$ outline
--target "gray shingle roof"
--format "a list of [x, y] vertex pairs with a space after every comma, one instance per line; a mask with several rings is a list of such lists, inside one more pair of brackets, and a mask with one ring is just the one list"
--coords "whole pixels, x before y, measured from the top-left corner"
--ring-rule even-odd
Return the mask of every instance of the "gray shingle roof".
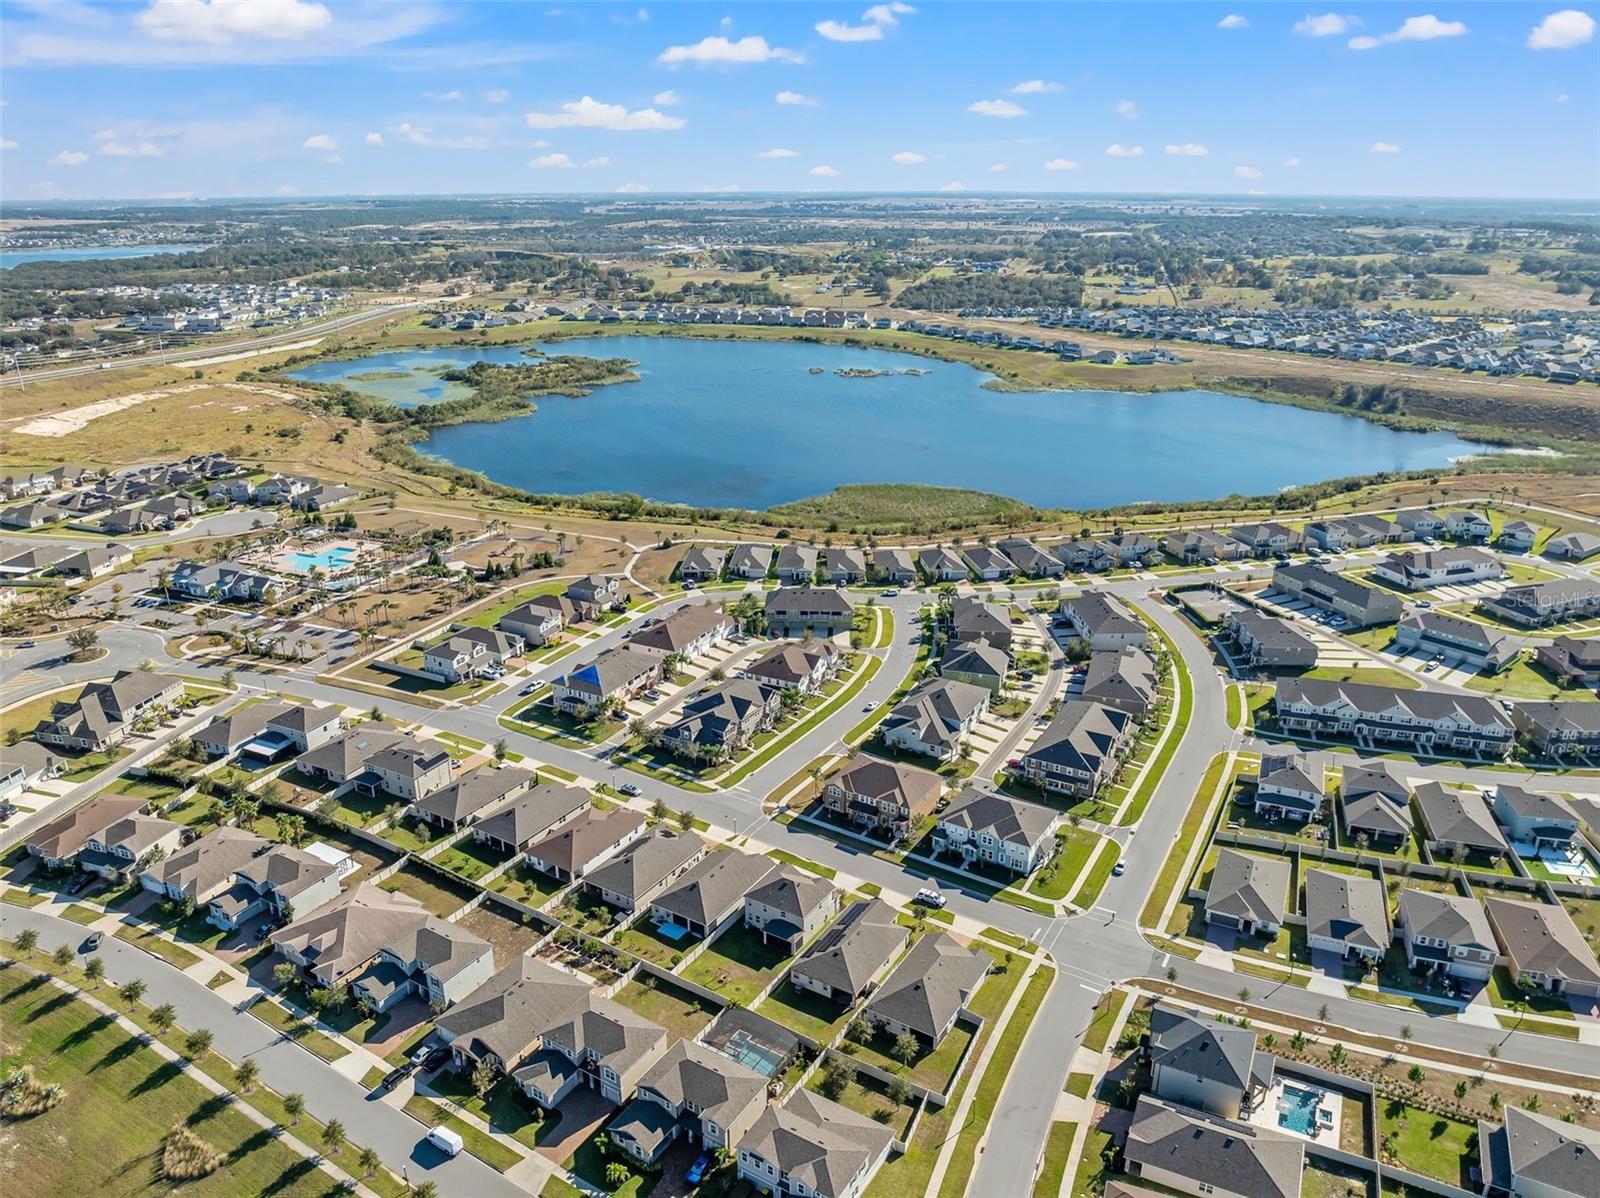
[[1245, 1198], [1298, 1198], [1304, 1159], [1304, 1143], [1291, 1137], [1176, 1107], [1145, 1094], [1140, 1096], [1127, 1136], [1125, 1156], [1130, 1165], [1150, 1167]]
[[1254, 1031], [1215, 1021], [1165, 1003], [1158, 1003], [1152, 1012], [1150, 1024], [1150, 1060], [1152, 1066], [1165, 1066], [1200, 1078], [1245, 1090], [1251, 1078], [1256, 1041]]
[[1206, 912], [1281, 925], [1291, 872], [1287, 858], [1269, 858], [1222, 847], [1214, 868], [1205, 904]]
[[882, 1156], [893, 1139], [893, 1133], [870, 1119], [806, 1089], [796, 1089], [783, 1107], [769, 1106], [756, 1121], [738, 1147], [755, 1154], [823, 1198], [838, 1198], [867, 1162]]
[[1384, 886], [1374, 877], [1313, 868], [1305, 872], [1305, 898], [1307, 935], [1331, 938], [1359, 948], [1384, 950], [1390, 942]]
[[1005, 842], [1030, 847], [1049, 833], [1059, 817], [1059, 813], [1052, 809], [973, 787], [967, 787], [962, 790], [940, 817], [940, 823], [957, 825], [973, 832], [988, 832]]
[[909, 929], [897, 923], [895, 909], [880, 899], [875, 898], [851, 907], [804, 952], [793, 967], [798, 973], [841, 992], [860, 993], [872, 977], [896, 953], [909, 937]]
[[944, 1031], [950, 1020], [987, 975], [993, 961], [986, 953], [969, 950], [943, 934], [931, 933], [923, 936], [879, 988], [867, 1006], [867, 1013], [891, 1019], [932, 1038]]
[[778, 870], [778, 864], [770, 858], [730, 850], [710, 854], [694, 866], [667, 890], [653, 901], [652, 906], [703, 925], [713, 925], [728, 912], [741, 904], [745, 895], [762, 884]]
[[1473, 850], [1495, 853], [1506, 853], [1510, 851], [1504, 836], [1481, 795], [1449, 788], [1438, 782], [1428, 781], [1418, 785], [1414, 797], [1425, 828], [1432, 839], [1451, 844], [1460, 843]]

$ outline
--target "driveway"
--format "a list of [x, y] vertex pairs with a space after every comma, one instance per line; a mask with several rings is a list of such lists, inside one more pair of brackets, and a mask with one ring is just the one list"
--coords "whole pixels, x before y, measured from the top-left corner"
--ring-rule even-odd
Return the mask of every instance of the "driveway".
[[580, 1145], [592, 1137], [601, 1125], [615, 1112], [616, 1108], [596, 1091], [581, 1086], [558, 1106], [559, 1122], [554, 1125], [553, 1134], [559, 1137], [547, 1140], [539, 1146], [538, 1151], [557, 1165], [570, 1158]]

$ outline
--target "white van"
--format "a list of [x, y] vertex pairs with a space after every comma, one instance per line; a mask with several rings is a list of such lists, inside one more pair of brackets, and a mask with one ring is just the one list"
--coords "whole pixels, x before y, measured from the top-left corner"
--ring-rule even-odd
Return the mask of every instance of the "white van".
[[436, 1126], [427, 1133], [426, 1142], [453, 1158], [459, 1154], [464, 1148], [464, 1141], [459, 1134], [445, 1126]]

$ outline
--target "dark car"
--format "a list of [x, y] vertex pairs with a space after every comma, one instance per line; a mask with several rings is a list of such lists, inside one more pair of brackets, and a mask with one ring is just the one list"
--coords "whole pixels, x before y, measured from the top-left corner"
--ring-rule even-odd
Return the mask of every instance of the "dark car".
[[80, 894], [90, 886], [95, 879], [95, 875], [83, 871], [67, 886], [67, 893], [73, 895]]
[[450, 1060], [452, 1055], [449, 1048], [441, 1046], [433, 1049], [421, 1064], [419, 1071], [423, 1073], [430, 1073], [446, 1065]]
[[378, 1092], [385, 1092], [391, 1089], [403, 1079], [410, 1071], [409, 1065], [403, 1065], [392, 1069], [383, 1076], [377, 1088]]

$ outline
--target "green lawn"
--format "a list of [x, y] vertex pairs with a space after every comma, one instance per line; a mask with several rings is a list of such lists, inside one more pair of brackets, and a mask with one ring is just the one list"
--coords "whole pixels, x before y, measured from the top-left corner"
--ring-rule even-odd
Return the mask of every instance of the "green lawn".
[[6, 1157], [27, 1167], [17, 1195], [95, 1195], [101, 1198], [131, 1198], [171, 1193], [179, 1189], [155, 1178], [155, 1166], [165, 1134], [182, 1122], [226, 1157], [225, 1165], [207, 1178], [183, 1184], [180, 1191], [191, 1198], [232, 1198], [245, 1195], [281, 1198], [320, 1198], [335, 1191], [333, 1181], [223, 1101], [88, 1006], [17, 970], [0, 975], [0, 1021], [7, 1026], [0, 1074], [24, 1062], [32, 1064], [37, 1081], [63, 1085], [63, 1101], [45, 1114], [6, 1125]]
[[409, 819], [395, 821], [379, 834], [386, 840], [401, 850], [419, 854], [451, 834], [429, 822]]
[[767, 855], [772, 858], [781, 862], [792, 865], [798, 868], [831, 881], [837, 877], [837, 871], [829, 867], [779, 849], [768, 850]]
[[1468, 1172], [1478, 1161], [1476, 1127], [1471, 1124], [1440, 1116], [1408, 1106], [1398, 1100], [1382, 1100], [1379, 1122], [1379, 1137], [1387, 1143], [1393, 1137], [1389, 1155], [1411, 1171], [1469, 1189], [1473, 1188]]
[[543, 873], [523, 864], [511, 868], [489, 883], [489, 889], [533, 908], [540, 908], [567, 885]]
[[89, 925], [94, 923], [105, 916], [106, 912], [96, 908], [74, 903], [69, 905], [60, 912], [62, 916], [74, 922], [84, 925]]
[[398, 891], [417, 899], [427, 909], [443, 919], [472, 899], [477, 892], [463, 884], [451, 882], [443, 875], [409, 864], [379, 884], [381, 889], [393, 892]]
[[1064, 1086], [1064, 1092], [1077, 1097], [1086, 1098], [1093, 1083], [1093, 1075], [1088, 1073], [1076, 1072], [1070, 1074]]
[[511, 855], [468, 837], [431, 858], [433, 863], [462, 877], [475, 882], [508, 860]]
[[814, 1072], [806, 1088], [838, 1103], [881, 1124], [893, 1132], [896, 1138], [903, 1140], [905, 1131], [915, 1110], [914, 1103], [902, 1104], [895, 1102], [880, 1084], [870, 1079], [859, 1076], [836, 1095], [830, 1095], [824, 1087], [824, 1075], [820, 1069]]
[[492, 1131], [509, 1136], [531, 1148], [537, 1147], [538, 1132], [546, 1120], [535, 1105], [524, 1097], [511, 1078], [502, 1076], [484, 1099], [479, 1097], [467, 1076], [447, 1069], [440, 1072], [428, 1083], [429, 1088], [441, 1094], [488, 1124]]
[[685, 952], [700, 943], [698, 938], [686, 935], [675, 942], [664, 936], [650, 913], [647, 912], [614, 936], [613, 942], [620, 948], [640, 958], [669, 969], [677, 964]]
[[1075, 905], [1087, 910], [1096, 904], [1103, 889], [1121, 855], [1117, 845], [1112, 843], [1106, 845], [1094, 860], [1080, 887], [1073, 895], [1073, 901]]
[[9, 888], [0, 894], [0, 903], [29, 908], [35, 907], [47, 901], [51, 897], [45, 892], [32, 892], [16, 888]]
[[613, 1160], [621, 1159], [626, 1164], [628, 1159], [619, 1155], [610, 1158], [603, 1156], [594, 1143], [594, 1138], [590, 1138], [580, 1145], [573, 1156], [564, 1163], [564, 1167], [595, 1188], [616, 1198], [648, 1198], [659, 1179], [659, 1171], [640, 1172], [637, 1166], [632, 1166], [629, 1178], [614, 1189], [605, 1180], [606, 1165]]
[[[1207, 810], [1223, 778], [1223, 773], [1228, 764], [1228, 755], [1219, 753], [1212, 760], [1198, 788], [1172, 847], [1140, 916], [1141, 923], [1146, 926], [1157, 925], [1181, 873], [1191, 847], [1201, 835]], [[1243, 764], [1235, 762], [1235, 771]]]
[[181, 971], [201, 960], [200, 956], [161, 936], [152, 928], [135, 925], [123, 925], [114, 932], [116, 938], [126, 941], [160, 958]]
[[720, 936], [682, 972], [685, 979], [724, 995], [731, 1002], [741, 1005], [748, 1004], [782, 967], [789, 958], [786, 946], [763, 943], [759, 932], [739, 922]]
[[1088, 829], [1067, 827], [1058, 833], [1058, 847], [1056, 856], [1034, 877], [1029, 886], [1030, 892], [1047, 899], [1063, 900], [1076, 884], [1095, 847], [1102, 838]]
[[297, 1021], [285, 1008], [270, 998], [261, 998], [249, 1007], [250, 1013], [268, 1025], [288, 1035], [291, 1040], [322, 1059], [331, 1062], [348, 1055], [349, 1050], [335, 1040], [305, 1023]]
[[666, 1029], [672, 1039], [693, 1039], [711, 1020], [715, 1012], [689, 993], [642, 972], [613, 996], [614, 1000]]
[[756, 1009], [756, 1013], [820, 1042], [828, 1042], [848, 1017], [848, 1009], [818, 994], [797, 989], [786, 977]]
[[1594, 690], [1584, 687], [1564, 687], [1540, 667], [1525, 651], [1509, 665], [1493, 675], [1475, 675], [1467, 679], [1466, 686], [1471, 690], [1513, 699], [1549, 700], [1592, 700], [1596, 698]]
[[1184, 736], [1193, 713], [1193, 683], [1182, 656], [1165, 632], [1141, 613], [1133, 609], [1165, 646], [1177, 679], [1177, 693], [1171, 704], [1167, 734], [1160, 751], [1144, 771], [1139, 786], [1116, 820], [1117, 826], [1130, 826], [1138, 821], [1153, 796], [1154, 791]]
[[464, 1142], [466, 1150], [496, 1170], [503, 1173], [513, 1168], [523, 1160], [522, 1155], [501, 1143], [474, 1125], [446, 1111], [443, 1107], [421, 1096], [414, 1095], [404, 1104], [404, 1110], [428, 1127], [444, 1125], [458, 1133]]
[[1064, 1178], [1067, 1161], [1077, 1128], [1075, 1123], [1057, 1121], [1052, 1123], [1046, 1144], [1040, 1172], [1035, 1182], [1033, 1192], [1034, 1198], [1057, 1198]]
[[1084, 1034], [1082, 1046], [1093, 1052], [1103, 1051], [1108, 1041], [1124, 996], [1120, 991], [1114, 989], [1106, 992], [1098, 1002], [1090, 1022]]

